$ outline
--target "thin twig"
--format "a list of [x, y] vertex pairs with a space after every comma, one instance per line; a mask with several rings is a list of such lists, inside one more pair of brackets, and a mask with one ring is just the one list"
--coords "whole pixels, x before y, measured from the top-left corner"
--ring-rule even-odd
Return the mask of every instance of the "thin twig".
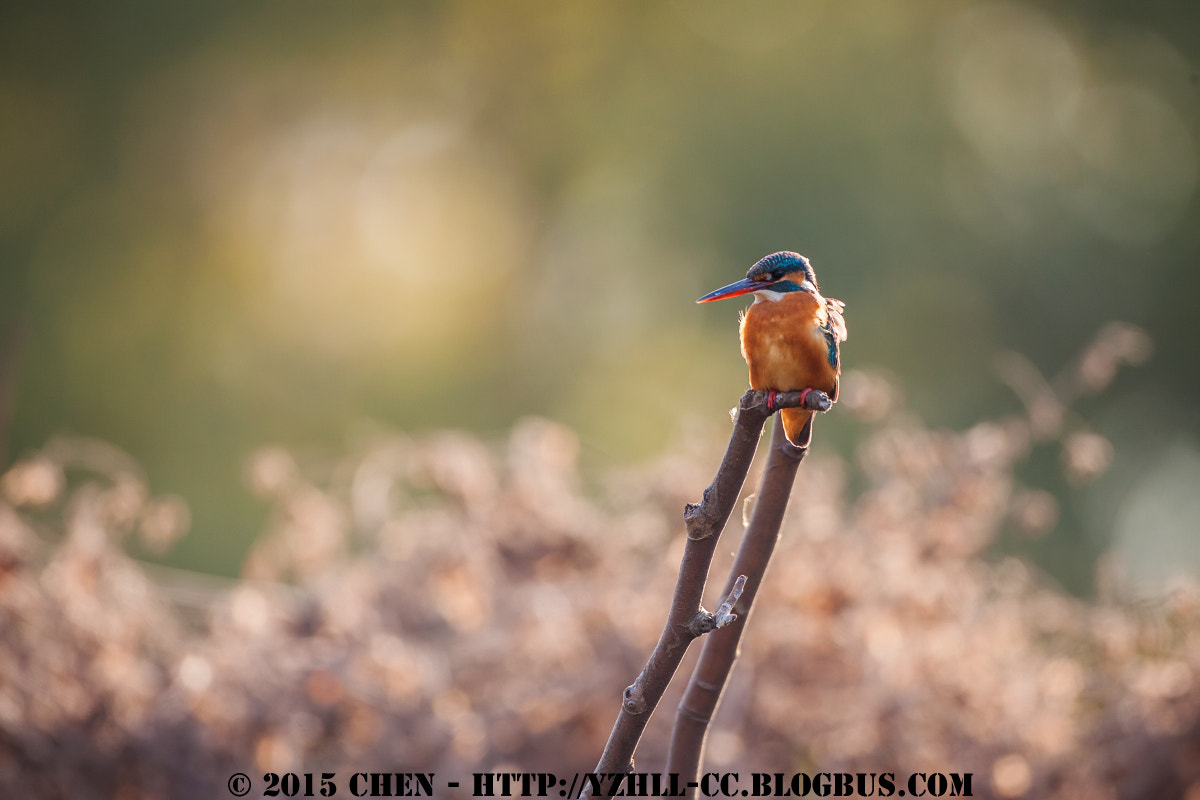
[[733, 612], [735, 605], [742, 595], [747, 579], [746, 575], [739, 575], [735, 580], [733, 585], [726, 598], [714, 613], [714, 627], [720, 628], [737, 620], [737, 614]]
[[667, 773], [679, 773], [681, 786], [698, 779], [708, 728], [739, 652], [740, 638], [752, 610], [755, 597], [779, 537], [779, 530], [797, 470], [808, 450], [791, 445], [784, 434], [781, 420], [777, 420], [766, 466], [762, 475], [751, 519], [731, 568], [727, 593], [740, 585], [744, 587], [734, 607], [736, 623], [721, 627], [706, 639], [699, 659], [678, 709], [667, 759]]
[[746, 580], [745, 576], [739, 576], [723, 602], [715, 612], [708, 612], [701, 608], [688, 625], [687, 630], [694, 638], [731, 623], [737, 619], [737, 615], [733, 611], [734, 605], [741, 596]]
[[[629, 772], [634, 768], [633, 756], [644, 729], [692, 640], [713, 628], [714, 616], [702, 608], [701, 602], [708, 573], [718, 540], [740, 491], [758, 443], [765, 420], [777, 409], [802, 407], [822, 411], [830, 408], [831, 400], [821, 391], [777, 393], [768, 408], [768, 392], [749, 390], [740, 400], [730, 441], [718, 471], [699, 504], [687, 504], [684, 513], [687, 537], [669, 614], [663, 631], [645, 666], [632, 684], [625, 689], [620, 711], [596, 769], [597, 773]], [[725, 592], [728, 597], [733, 591], [733, 581]], [[583, 796], [589, 795], [590, 787], [584, 790]], [[743, 595], [735, 604], [746, 600]]]

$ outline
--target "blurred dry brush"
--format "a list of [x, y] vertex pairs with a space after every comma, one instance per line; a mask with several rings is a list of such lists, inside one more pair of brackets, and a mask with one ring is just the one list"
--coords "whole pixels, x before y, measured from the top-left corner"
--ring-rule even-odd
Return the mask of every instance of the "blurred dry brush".
[[[490, 444], [460, 432], [373, 435], [334, 458], [305, 460], [272, 446], [249, 459], [246, 481], [271, 508], [270, 524], [245, 561], [242, 580], [228, 581], [153, 566], [130, 557], [128, 543], [160, 551], [187, 530], [187, 508], [179, 498], [151, 496], [135, 463], [107, 444], [62, 438], [17, 464], [0, 478], [0, 795], [48, 798], [207, 798], [220, 795], [231, 772], [426, 770], [464, 778], [474, 770], [584, 771], [594, 764], [621, 694], [659, 634], [682, 545], [680, 509], [703, 488], [719, 455], [717, 437], [691, 435], [654, 462], [613, 473], [585, 493], [577, 468], [578, 440], [562, 425], [532, 418], [518, 423], [504, 442]], [[1058, 517], [1055, 497], [1017, 482], [1013, 469], [1036, 442], [1059, 442], [1067, 475], [1080, 484], [1103, 472], [1114, 453], [1070, 408], [1073, 400], [1106, 388], [1120, 365], [1145, 359], [1150, 343], [1136, 328], [1115, 324], [1053, 381], [1016, 355], [1003, 358], [998, 370], [1025, 402], [1025, 412], [958, 432], [930, 429], [905, 410], [896, 386], [878, 373], [847, 374], [840, 411], [862, 420], [863, 442], [852, 465], [820, 448], [805, 465], [735, 673], [709, 740], [706, 769], [750, 771], [974, 772], [976, 797], [1200, 797], [1200, 588], [1180, 583], [1162, 602], [1132, 604], [1110, 569], [1092, 602], [1070, 597], [1025, 562], [989, 555], [988, 546], [1008, 529], [1050, 536]], [[665, 757], [665, 727], [652, 725], [640, 749], [639, 769], [654, 769]], [[850, 497], [852, 470], [860, 471], [866, 488]]]

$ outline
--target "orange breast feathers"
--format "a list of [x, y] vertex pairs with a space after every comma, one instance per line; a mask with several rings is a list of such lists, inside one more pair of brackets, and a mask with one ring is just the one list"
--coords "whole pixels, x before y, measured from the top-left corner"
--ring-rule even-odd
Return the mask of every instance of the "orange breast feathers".
[[[758, 300], [743, 314], [740, 329], [742, 355], [748, 363], [750, 386], [757, 390], [798, 391], [809, 387], [823, 391], [836, 401], [838, 390], [840, 364], [831, 362], [831, 352], [836, 363], [837, 342], [845, 338], [844, 325], [840, 319], [840, 304], [803, 291], [785, 293], [778, 301]], [[794, 445], [807, 446], [811, 433], [812, 410], [786, 409], [780, 412], [788, 438]], [[839, 318], [831, 324], [830, 313]], [[834, 340], [832, 344], [829, 335], [832, 329]]]

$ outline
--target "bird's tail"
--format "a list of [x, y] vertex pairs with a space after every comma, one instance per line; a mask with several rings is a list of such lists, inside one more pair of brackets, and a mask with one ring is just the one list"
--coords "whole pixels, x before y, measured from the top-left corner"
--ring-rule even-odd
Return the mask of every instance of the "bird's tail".
[[814, 411], [803, 409], [784, 409], [779, 412], [781, 416], [785, 433], [792, 444], [798, 447], [807, 447], [811, 440], [812, 425], [814, 416]]

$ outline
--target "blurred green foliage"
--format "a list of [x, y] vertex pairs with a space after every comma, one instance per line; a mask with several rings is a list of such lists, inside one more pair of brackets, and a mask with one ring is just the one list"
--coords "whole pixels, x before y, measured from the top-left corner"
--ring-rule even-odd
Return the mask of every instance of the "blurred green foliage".
[[[1090, 491], [1060, 487], [1077, 542], [1055, 540], [1042, 559], [1076, 588], [1087, 583], [1078, 564], [1145, 523], [1139, 508], [1166, 504], [1162, 552], [1195, 517], [1171, 510], [1176, 485], [1145, 484], [1144, 476], [1196, 468], [1200, 359], [1195, 358], [1200, 140], [1199, 10], [1168, 3], [732, 3], [682, 0], [657, 3], [77, 3], [6, 4], [0, 35], [0, 361], [8, 461], [62, 431], [110, 439], [144, 463], [154, 488], [186, 496], [195, 526], [171, 558], [201, 570], [234, 571], [264, 513], [243, 487], [243, 460], [261, 443], [333, 447], [372, 423], [416, 430], [449, 425], [492, 434], [533, 413], [574, 426], [592, 463], [645, 458], [679, 435], [689, 414], [718, 420], [746, 387], [732, 306], [696, 307], [692, 301], [775, 249], [797, 249], [812, 258], [826, 293], [847, 302], [846, 364], [887, 369], [925, 421], [954, 428], [1019, 404], [994, 374], [995, 355], [1013, 349], [1047, 372], [1070, 358], [1108, 319], [1141, 324], [1156, 342], [1156, 359], [1083, 408], [1094, 428], [1114, 440], [1117, 466]], [[817, 446], [852, 450], [856, 430], [835, 414], [822, 422]], [[1031, 481], [1055, 471], [1033, 459]]]

